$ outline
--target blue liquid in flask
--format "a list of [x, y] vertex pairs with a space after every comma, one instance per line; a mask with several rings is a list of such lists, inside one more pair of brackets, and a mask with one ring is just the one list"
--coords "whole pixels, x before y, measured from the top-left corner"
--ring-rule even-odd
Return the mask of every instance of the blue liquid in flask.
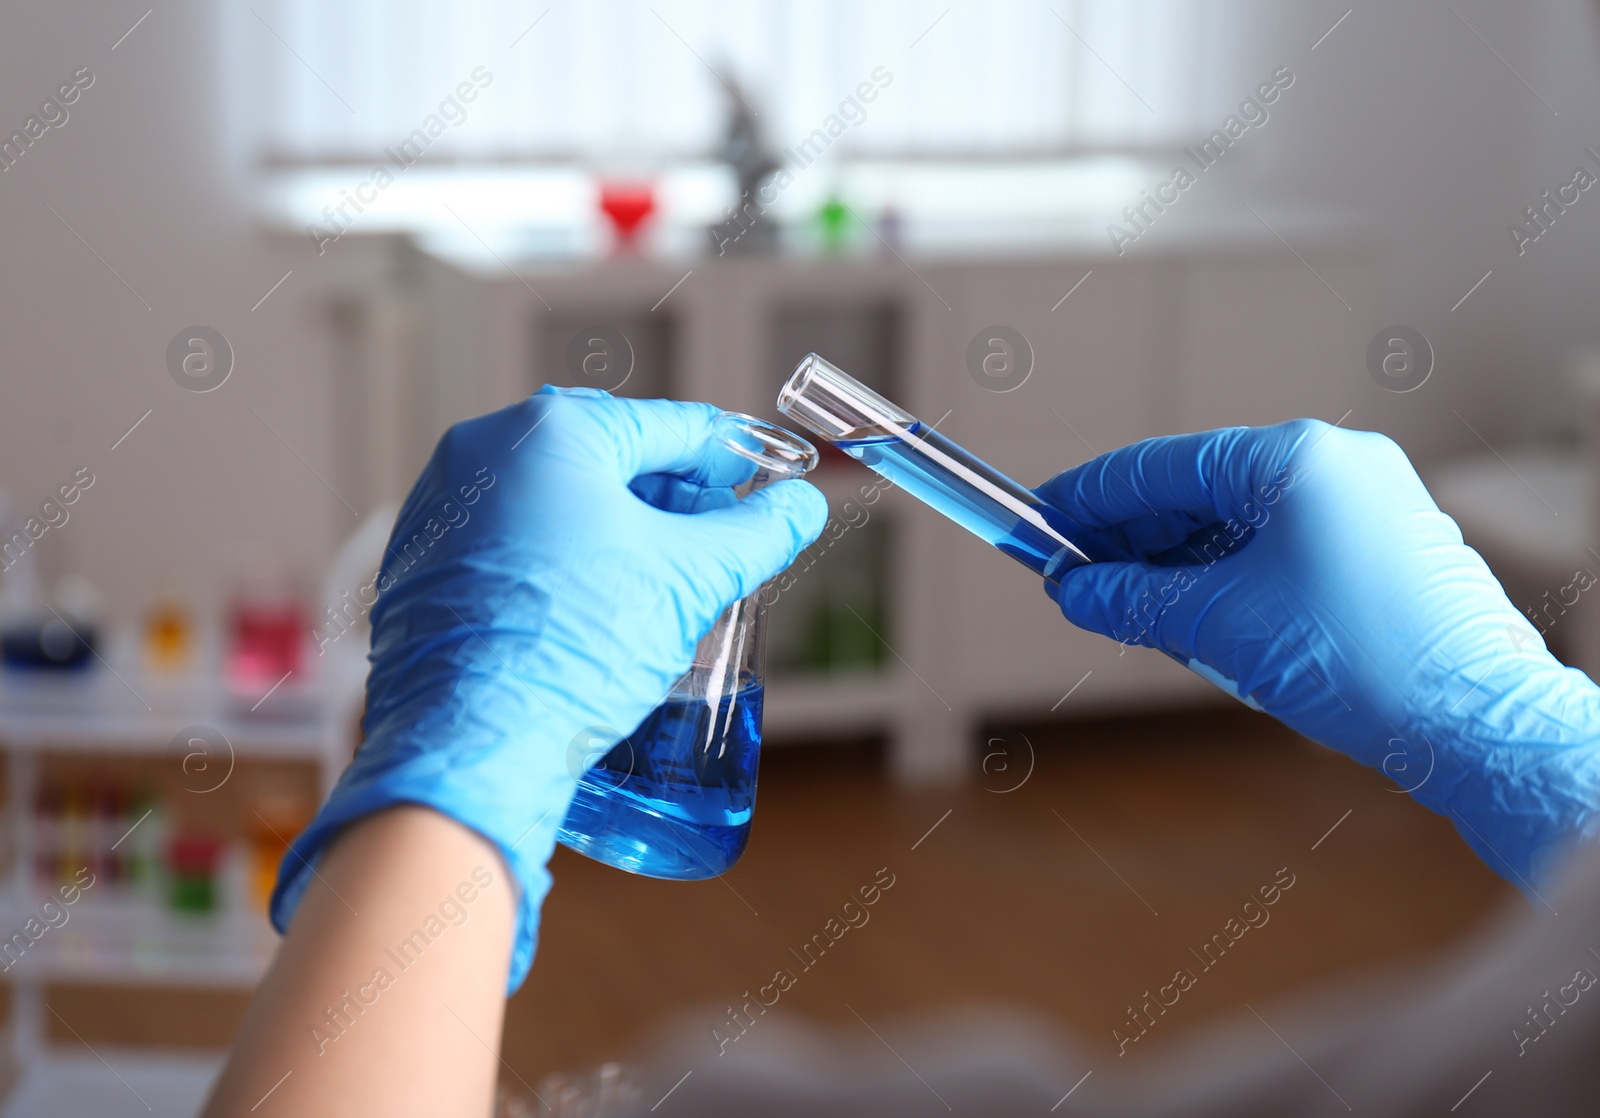
[[1091, 557], [1071, 541], [1086, 535], [1076, 523], [921, 421], [913, 420], [903, 428], [859, 438], [833, 440], [839, 448], [986, 541], [1046, 578], [1055, 579], [1064, 571], [1091, 561]]
[[737, 690], [714, 699], [670, 697], [584, 775], [559, 834], [563, 844], [629, 872], [665, 879], [698, 880], [722, 874], [740, 858], [748, 839], [754, 806], [764, 687], [748, 680]]

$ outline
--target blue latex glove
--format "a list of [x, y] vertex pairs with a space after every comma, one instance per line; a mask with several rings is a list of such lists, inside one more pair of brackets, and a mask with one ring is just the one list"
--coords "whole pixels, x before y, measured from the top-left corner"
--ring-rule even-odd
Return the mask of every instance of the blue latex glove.
[[1565, 840], [1596, 830], [1600, 787], [1600, 691], [1584, 674], [1558, 664], [1448, 516], [1439, 511], [1399, 447], [1381, 435], [1337, 429], [1319, 421], [1302, 420], [1264, 428], [1237, 428], [1150, 440], [1109, 453], [1057, 476], [1036, 492], [1137, 562], [1097, 563], [1065, 573], [1054, 594], [1068, 620], [1086, 629], [1163, 651], [1302, 734], [1384, 771], [1425, 805], [1452, 818], [1468, 842], [1490, 865], [1531, 892], [1548, 856]]
[[399, 514], [377, 585], [363, 743], [321, 811], [283, 859], [270, 910], [275, 926], [285, 930], [323, 849], [344, 824], [402, 802], [428, 805], [496, 843], [521, 889], [509, 988], [520, 986], [534, 955], [539, 907], [551, 883], [546, 866], [584, 766], [640, 723], [690, 665], [697, 642], [725, 607], [783, 569], [823, 529], [827, 503], [814, 487], [798, 480], [775, 484], [736, 504], [690, 515], [663, 511], [635, 495], [671, 489], [670, 478], [699, 471], [748, 477], [750, 465], [708, 439], [716, 409], [708, 405], [619, 399], [594, 390], [545, 389], [520, 404], [457, 425], [446, 432]]

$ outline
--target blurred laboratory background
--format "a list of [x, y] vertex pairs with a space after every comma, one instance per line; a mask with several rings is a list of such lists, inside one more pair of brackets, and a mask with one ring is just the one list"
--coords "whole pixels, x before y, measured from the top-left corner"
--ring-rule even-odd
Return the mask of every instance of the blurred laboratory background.
[[[0, 12], [0, 523], [4, 523], [0, 689], [0, 1084], [5, 1114], [192, 1114], [275, 944], [262, 909], [278, 859], [357, 745], [372, 574], [398, 503], [445, 427], [552, 383], [702, 400], [767, 417], [795, 361], [816, 350], [1027, 484], [1147, 435], [1309, 416], [1393, 435], [1562, 658], [1594, 671], [1600, 625], [1583, 593], [1600, 573], [1595, 503], [1600, 265], [1600, 13], [1583, 1], [1408, 0], [1352, 9], [1341, 0], [810, 0], [588, 1], [118, 0], [94, 5], [7, 4]], [[1106, 1057], [1134, 1005], [1284, 866], [1297, 878], [1272, 921], [1149, 1034], [1147, 1052], [1299, 992], [1419, 966], [1473, 934], [1513, 893], [1404, 791], [1422, 776], [1418, 757], [1371, 773], [1276, 728], [1166, 658], [1073, 630], [1026, 572], [836, 453], [816, 473], [835, 518], [773, 606], [761, 795], [749, 852], [724, 878], [690, 885], [635, 878], [561, 850], [534, 974], [507, 1014], [503, 1112], [518, 1115], [667, 1028], [717, 1050], [730, 1014], [884, 870], [896, 883], [783, 999], [781, 1011], [854, 1031], [978, 1005], [1020, 1007]]]

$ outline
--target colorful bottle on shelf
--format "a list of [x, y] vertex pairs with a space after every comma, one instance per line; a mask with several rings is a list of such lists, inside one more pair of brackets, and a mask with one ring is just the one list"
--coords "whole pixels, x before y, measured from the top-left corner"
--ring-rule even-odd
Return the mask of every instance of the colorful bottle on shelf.
[[172, 594], [163, 594], [152, 601], [143, 619], [142, 645], [145, 662], [152, 671], [160, 673], [174, 673], [187, 669], [193, 656], [195, 641], [195, 623], [192, 613], [182, 600]]
[[228, 638], [224, 677], [228, 692], [252, 704], [289, 682], [290, 677], [302, 674], [309, 633], [308, 615], [300, 596], [286, 585], [269, 581], [248, 587], [234, 598], [228, 612]]
[[221, 840], [209, 832], [185, 829], [174, 834], [167, 848], [168, 904], [173, 911], [186, 914], [208, 914], [218, 907], [217, 873], [223, 849]]

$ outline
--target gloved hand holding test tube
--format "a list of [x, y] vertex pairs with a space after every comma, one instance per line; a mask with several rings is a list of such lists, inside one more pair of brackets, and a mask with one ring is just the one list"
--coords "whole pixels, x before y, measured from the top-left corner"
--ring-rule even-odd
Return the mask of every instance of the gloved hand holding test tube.
[[[1426, 491], [1399, 447], [1378, 434], [1339, 430], [1313, 419], [1163, 437], [1115, 450], [1056, 476], [1033, 493], [1010, 481], [813, 353], [803, 361], [779, 395], [778, 409], [1040, 573], [1067, 618], [1082, 628], [1159, 651], [1306, 736], [1384, 772], [1421, 803], [1450, 818], [1490, 866], [1539, 900], [1534, 884], [1573, 836], [1600, 833], [1600, 688], [1580, 672], [1560, 664]], [[1350, 562], [1352, 550], [1385, 551], [1384, 564]]]
[[1090, 562], [1127, 557], [1106, 551], [1106, 545], [1085, 542], [1087, 536], [1072, 519], [817, 354], [811, 352], [800, 363], [778, 396], [777, 407], [784, 415], [812, 431], [1053, 583], [1063, 572]]

